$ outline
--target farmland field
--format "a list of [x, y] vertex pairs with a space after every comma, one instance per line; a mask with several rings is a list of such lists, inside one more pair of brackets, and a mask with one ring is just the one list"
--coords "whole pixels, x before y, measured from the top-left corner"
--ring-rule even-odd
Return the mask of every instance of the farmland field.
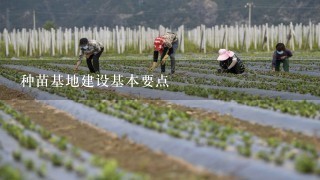
[[216, 54], [177, 54], [176, 71], [175, 75], [170, 75], [170, 60], [168, 60], [166, 74], [160, 74], [160, 67], [153, 72], [147, 72], [152, 59], [151, 55], [112, 55], [104, 54], [100, 59], [100, 75], [90, 74], [84, 60], [76, 74], [73, 69], [76, 61], [70, 57], [51, 58], [1, 58], [0, 63], [0, 178], [35, 179], [103, 179], [107, 177], [111, 179], [289, 179], [319, 179], [320, 172], [320, 54], [316, 52], [296, 52], [290, 60], [290, 73], [270, 71], [271, 61], [271, 53], [238, 53], [246, 66], [246, 73], [239, 75], [217, 73], [218, 65], [215, 59]]

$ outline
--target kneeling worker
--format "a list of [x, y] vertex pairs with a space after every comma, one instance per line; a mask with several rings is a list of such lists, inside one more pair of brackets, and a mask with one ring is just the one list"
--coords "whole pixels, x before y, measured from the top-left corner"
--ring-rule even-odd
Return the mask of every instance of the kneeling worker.
[[237, 57], [233, 51], [229, 51], [225, 49], [220, 49], [218, 53], [219, 53], [219, 55], [217, 59], [220, 62], [219, 65], [222, 68], [218, 70], [219, 73], [223, 72], [224, 73], [229, 73], [240, 74], [244, 72], [245, 71], [245, 67], [242, 61]]

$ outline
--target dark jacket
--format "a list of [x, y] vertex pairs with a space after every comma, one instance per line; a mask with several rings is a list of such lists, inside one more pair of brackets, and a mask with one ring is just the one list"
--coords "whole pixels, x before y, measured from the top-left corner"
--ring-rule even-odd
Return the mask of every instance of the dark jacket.
[[292, 57], [292, 52], [290, 50], [286, 49], [281, 55], [276, 52], [278, 51], [274, 51], [273, 55], [272, 66], [273, 67], [275, 67], [277, 59], [278, 60], [285, 60], [280, 58], [286, 56], [287, 58]]
[[242, 62], [240, 58], [238, 58], [235, 54], [235, 56], [237, 59], [237, 63], [232, 68], [228, 70], [228, 68], [232, 62], [233, 57], [229, 57], [227, 60], [221, 61], [220, 61], [219, 65], [223, 70], [227, 70], [227, 72], [236, 74], [240, 74], [244, 72], [245, 70], [245, 66], [243, 62]]

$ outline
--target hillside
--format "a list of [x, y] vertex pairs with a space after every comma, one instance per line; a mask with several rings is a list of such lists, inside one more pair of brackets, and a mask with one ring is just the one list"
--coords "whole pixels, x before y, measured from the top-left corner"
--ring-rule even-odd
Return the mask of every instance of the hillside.
[[[66, 1], [60, 0], [30, 0], [26, 1], [10, 0], [5, 0], [0, 7], [0, 30], [6, 27], [15, 28], [20, 28], [24, 27], [33, 28], [33, 10], [35, 10], [37, 27], [41, 27], [47, 21], [53, 21], [58, 26], [66, 27], [83, 26], [113, 26], [118, 25], [131, 26], [142, 25], [152, 27], [156, 27], [160, 24], [170, 27], [175, 27], [184, 24], [188, 27], [191, 28], [200, 24], [205, 24], [209, 26], [217, 24], [225, 24], [246, 23], [248, 18], [248, 10], [243, 6], [249, 1], [241, 0], [176, 0], [172, 1], [168, 0], [100, 0], [93, 1], [77, 0], [70, 0]], [[319, 13], [317, 10], [320, 6], [315, 0], [308, 0], [304, 1], [294, 0], [285, 0], [281, 1], [273, 0], [266, 1], [260, 0], [253, 0], [254, 6], [252, 13], [252, 24], [262, 24], [267, 22], [273, 24], [293, 22], [306, 23], [310, 20], [317, 23], [320, 19]]]

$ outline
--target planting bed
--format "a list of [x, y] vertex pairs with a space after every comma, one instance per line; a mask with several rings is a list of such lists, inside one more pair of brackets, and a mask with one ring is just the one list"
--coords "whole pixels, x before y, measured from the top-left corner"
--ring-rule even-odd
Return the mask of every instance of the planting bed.
[[[63, 76], [74, 75], [73, 68], [74, 61], [65, 60], [19, 61], [0, 61], [0, 87], [11, 92], [20, 92], [13, 98], [7, 93], [1, 95], [3, 123], [12, 123], [18, 126], [25, 126], [24, 133], [32, 135], [38, 142], [37, 152], [50, 147], [50, 153], [65, 157], [75, 164], [80, 164], [79, 160], [71, 152], [61, 150], [54, 142], [66, 141], [67, 150], [76, 145], [87, 151], [79, 150], [86, 163], [82, 163], [87, 177], [106, 175], [106, 167], [113, 167], [112, 175], [120, 179], [133, 178], [142, 179], [150, 177], [154, 179], [178, 179], [187, 177], [191, 179], [239, 179], [318, 179], [320, 172], [320, 141], [320, 76], [316, 67], [304, 65], [305, 61], [293, 61], [293, 73], [274, 73], [264, 69], [271, 62], [262, 60], [248, 62], [246, 73], [241, 75], [221, 74], [216, 73], [217, 66], [213, 61], [195, 59], [176, 62], [177, 73], [173, 76], [165, 74], [168, 86], [156, 87], [157, 79], [162, 77], [157, 69], [154, 73], [146, 72], [150, 61], [138, 59], [134, 56], [126, 60], [101, 60], [101, 75], [106, 74], [110, 80], [107, 87], [73, 87], [69, 86], [53, 87], [37, 87], [37, 81], [27, 84], [33, 87], [22, 87], [22, 75], [37, 77], [40, 73], [48, 75], [48, 81], [52, 81], [55, 73]], [[22, 99], [26, 97], [37, 100], [38, 105], [45, 104], [71, 115], [74, 121], [41, 121], [38, 114], [27, 109], [36, 108], [21, 100], [12, 101], [12, 99]], [[120, 138], [110, 138], [109, 143], [118, 142], [118, 146], [124, 147], [128, 144], [135, 144], [126, 150], [105, 144], [106, 139], [91, 137], [94, 141], [93, 148], [88, 147], [89, 139], [75, 131], [71, 133], [59, 129], [72, 128], [68, 124], [76, 125], [76, 122], [85, 124], [89, 133], [90, 127], [105, 133], [112, 133]], [[125, 83], [120, 87], [112, 87], [113, 74], [121, 74], [126, 82], [130, 76], [153, 75], [152, 87], [142, 87], [145, 82], [138, 77], [135, 84]], [[17, 150], [30, 153], [35, 167], [40, 169], [41, 165], [49, 162], [33, 151], [24, 149], [14, 137], [9, 150], [5, 148], [3, 152], [14, 151], [16, 157]], [[47, 177], [60, 178], [56, 174], [69, 179], [78, 179], [78, 174], [53, 166], [46, 165]], [[8, 164], [22, 174], [39, 178], [39, 173], [29, 173], [25, 170], [31, 162], [24, 162], [25, 167], [11, 158], [6, 158], [2, 164]], [[104, 165], [94, 166], [90, 161], [94, 155], [116, 159], [104, 161]], [[39, 133], [38, 127], [49, 132], [55, 133], [56, 140], [45, 140]], [[75, 76], [81, 80], [87, 73], [87, 68], [83, 65]], [[20, 122], [15, 113], [21, 115], [33, 117], [27, 122]], [[141, 152], [129, 157], [123, 155], [134, 151], [134, 146], [141, 148]], [[96, 84], [101, 80], [101, 76], [92, 75], [92, 83]], [[129, 163], [139, 160], [137, 167]], [[13, 114], [6, 112], [6, 108], [12, 109]], [[0, 133], [6, 133], [7, 128], [2, 128]], [[74, 137], [84, 138], [83, 142]], [[317, 64], [317, 59], [309, 62]], [[108, 150], [98, 150], [94, 148], [110, 149]], [[160, 157], [159, 166], [155, 165]], [[29, 108], [21, 108], [22, 104]], [[56, 127], [50, 126], [53, 122]], [[115, 166], [116, 161], [120, 167]], [[59, 134], [65, 138], [59, 138]]]
[[19, 169], [31, 179], [39, 179], [43, 178], [54, 179], [77, 179], [98, 178], [113, 177], [117, 179], [122, 178], [139, 178], [138, 176], [130, 175], [126, 175], [117, 168], [116, 162], [104, 160], [98, 161], [99, 159], [70, 145], [65, 138], [56, 136], [43, 128], [35, 124], [28, 118], [22, 115], [10, 107], [4, 104], [4, 102], [1, 102], [0, 120], [1, 126], [0, 133], [2, 138], [0, 142], [2, 147], [0, 153], [8, 163]]

